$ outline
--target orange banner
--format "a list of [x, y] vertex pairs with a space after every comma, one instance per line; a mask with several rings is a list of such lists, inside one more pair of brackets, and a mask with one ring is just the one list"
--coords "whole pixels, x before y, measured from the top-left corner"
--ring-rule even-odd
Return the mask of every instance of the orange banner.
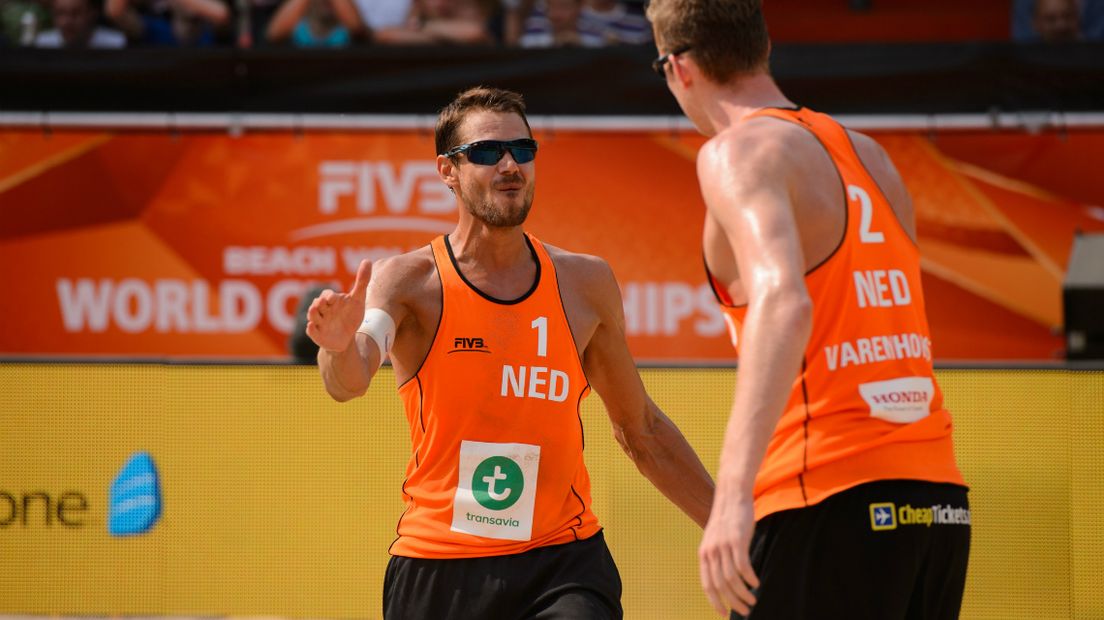
[[[349, 286], [361, 258], [377, 259], [416, 248], [454, 227], [456, 203], [435, 172], [432, 135], [417, 130], [341, 133], [201, 134], [8, 131], [0, 134], [0, 261], [4, 291], [0, 307], [0, 353], [7, 355], [238, 358], [284, 358], [299, 296], [314, 283]], [[1074, 229], [1104, 230], [1103, 199], [1083, 180], [1069, 180], [1078, 170], [1047, 165], [1054, 158], [1088, 162], [1104, 143], [1104, 131], [1063, 137], [987, 134], [932, 139], [917, 133], [876, 134], [898, 165], [915, 199], [937, 359], [1047, 359], [1060, 354], [1061, 283]], [[536, 198], [527, 228], [549, 244], [606, 257], [622, 285], [631, 350], [641, 361], [722, 362], [734, 358], [704, 276], [699, 253], [703, 211], [693, 162], [702, 138], [685, 132], [537, 132], [541, 143]], [[1007, 156], [1009, 143], [1021, 151], [1048, 155], [1031, 161]]]

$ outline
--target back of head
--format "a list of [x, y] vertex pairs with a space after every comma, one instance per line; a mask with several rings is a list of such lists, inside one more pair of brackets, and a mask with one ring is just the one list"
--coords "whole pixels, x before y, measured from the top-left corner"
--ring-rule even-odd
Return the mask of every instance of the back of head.
[[435, 145], [437, 154], [443, 154], [460, 143], [459, 130], [467, 114], [476, 111], [487, 111], [517, 114], [525, 123], [527, 130], [529, 126], [525, 113], [525, 104], [521, 94], [508, 90], [479, 86], [463, 91], [450, 103], [440, 111], [435, 130]]
[[727, 83], [739, 75], [768, 69], [769, 40], [760, 0], [651, 0], [647, 10], [647, 17], [653, 24], [657, 44], [663, 52], [689, 49], [696, 63], [709, 79], [720, 84]]

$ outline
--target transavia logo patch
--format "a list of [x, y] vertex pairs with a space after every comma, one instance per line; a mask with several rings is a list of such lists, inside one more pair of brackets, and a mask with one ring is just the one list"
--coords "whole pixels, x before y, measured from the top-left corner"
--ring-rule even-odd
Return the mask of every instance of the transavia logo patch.
[[489, 443], [463, 440], [460, 447], [457, 486], [454, 498], [451, 530], [487, 538], [531, 541], [540, 457], [540, 446], [516, 443]]
[[895, 504], [891, 503], [874, 503], [870, 505], [870, 514], [872, 530], [878, 531], [883, 530], [891, 530], [897, 528]]
[[471, 484], [474, 497], [479, 504], [487, 509], [497, 511], [506, 509], [515, 504], [520, 498], [525, 485], [524, 476], [519, 466], [511, 459], [504, 457], [496, 456], [485, 460], [476, 467]]
[[117, 475], [110, 488], [108, 529], [110, 534], [117, 536], [137, 535], [149, 531], [160, 517], [162, 504], [158, 472], [151, 455], [145, 452], [140, 452], [133, 455]]

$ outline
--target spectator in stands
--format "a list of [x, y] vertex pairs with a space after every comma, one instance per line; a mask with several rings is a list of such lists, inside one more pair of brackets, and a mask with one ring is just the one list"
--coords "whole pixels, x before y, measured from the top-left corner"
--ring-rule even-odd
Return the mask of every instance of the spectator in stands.
[[1076, 0], [1035, 0], [1033, 24], [1035, 31], [1044, 42], [1063, 42], [1081, 39], [1080, 26], [1080, 10]]
[[215, 44], [215, 29], [228, 27], [231, 15], [229, 7], [220, 0], [167, 0], [158, 2], [154, 0], [106, 0], [106, 12], [114, 23], [120, 27], [132, 44], [144, 46], [164, 46], [187, 47], [209, 46]]
[[509, 45], [519, 45], [523, 47], [551, 47], [569, 45], [588, 47], [627, 44], [649, 44], [652, 40], [651, 28], [638, 5], [629, 5], [619, 0], [508, 0], [504, 40]]
[[482, 0], [414, 0], [409, 16], [403, 26], [382, 29], [374, 33], [375, 43], [399, 45], [449, 43], [456, 44], [489, 44], [495, 42], [488, 25], [497, 2]]
[[412, 8], [412, 0], [354, 0], [362, 20], [370, 31], [378, 31], [386, 29], [396, 28], [404, 26]]
[[290, 41], [293, 46], [301, 48], [333, 48], [348, 47], [353, 41], [367, 38], [368, 31], [356, 7], [351, 0], [285, 0], [268, 25], [266, 36], [270, 43]]
[[94, 5], [92, 0], [53, 0], [51, 10], [52, 20], [55, 28], [39, 33], [34, 40], [35, 47], [46, 48], [70, 48], [74, 49], [87, 48], [120, 49], [126, 46], [126, 38], [121, 32], [97, 25], [99, 14], [98, 7]]
[[634, 12], [624, 3], [617, 0], [584, 0], [581, 18], [588, 30], [596, 30], [600, 32], [607, 43], [615, 45], [626, 44], [647, 44], [652, 42], [652, 30], [649, 22], [639, 11]]
[[33, 45], [35, 37], [39, 31], [48, 29], [50, 24], [50, 11], [48, 3], [42, 0], [0, 0], [0, 46], [28, 46]]
[[599, 25], [583, 20], [583, 0], [544, 0], [543, 5], [536, 6], [525, 22], [525, 29], [519, 41], [519, 46], [527, 48], [570, 47], [602, 47], [607, 42]]
[[1039, 41], [1054, 43], [1082, 40], [1104, 40], [1104, 0], [1014, 0], [1013, 9], [1013, 39], [1024, 42]]

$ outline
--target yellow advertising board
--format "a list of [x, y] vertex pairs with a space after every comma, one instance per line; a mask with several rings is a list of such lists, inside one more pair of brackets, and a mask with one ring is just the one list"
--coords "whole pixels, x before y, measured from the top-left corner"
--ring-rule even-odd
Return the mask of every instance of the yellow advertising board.
[[[402, 505], [399, 491], [409, 447], [408, 433], [388, 368], [363, 399], [342, 405], [329, 400], [313, 367], [71, 364], [0, 364], [0, 614], [72, 615], [257, 616], [378, 619], [387, 552]], [[955, 420], [958, 461], [971, 487], [973, 546], [963, 618], [1104, 618], [1104, 495], [1098, 476], [1104, 469], [1104, 371], [945, 370], [938, 373]], [[595, 508], [623, 577], [626, 617], [668, 619], [713, 617], [698, 585], [696, 555], [699, 530], [643, 480], [612, 438], [598, 398], [588, 398], [582, 407]], [[642, 370], [652, 398], [677, 422], [709, 468], [715, 467], [736, 371], [698, 368]]]

